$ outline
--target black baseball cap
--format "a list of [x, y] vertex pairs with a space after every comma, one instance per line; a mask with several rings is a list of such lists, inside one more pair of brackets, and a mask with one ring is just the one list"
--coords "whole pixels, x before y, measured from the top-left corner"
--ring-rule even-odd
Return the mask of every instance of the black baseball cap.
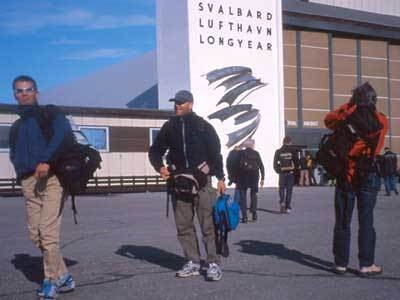
[[186, 90], [179, 90], [175, 95], [175, 97], [170, 99], [169, 101], [171, 102], [182, 103], [189, 102], [193, 102], [193, 96], [191, 92]]

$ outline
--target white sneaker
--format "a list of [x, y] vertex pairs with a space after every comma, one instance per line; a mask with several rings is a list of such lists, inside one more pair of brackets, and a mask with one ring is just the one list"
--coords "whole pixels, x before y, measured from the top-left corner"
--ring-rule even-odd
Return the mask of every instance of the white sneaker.
[[194, 261], [188, 261], [182, 268], [182, 269], [176, 272], [176, 277], [183, 278], [189, 277], [192, 276], [200, 275], [200, 264], [196, 263], [192, 262]]
[[210, 281], [219, 281], [222, 277], [222, 271], [219, 265], [215, 263], [210, 263], [208, 268], [207, 270], [206, 279]]

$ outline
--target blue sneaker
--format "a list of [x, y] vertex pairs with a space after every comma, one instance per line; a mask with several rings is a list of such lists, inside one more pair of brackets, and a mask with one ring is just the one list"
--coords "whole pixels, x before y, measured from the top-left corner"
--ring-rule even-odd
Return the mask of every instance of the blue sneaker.
[[48, 279], [44, 279], [43, 283], [40, 289], [37, 290], [37, 296], [38, 296], [44, 299], [56, 299], [58, 295], [57, 291], [57, 287], [56, 283], [52, 282]]
[[57, 288], [59, 293], [63, 293], [72, 292], [75, 288], [75, 282], [73, 279], [71, 274], [69, 273], [65, 273], [65, 274], [59, 277], [57, 283]]

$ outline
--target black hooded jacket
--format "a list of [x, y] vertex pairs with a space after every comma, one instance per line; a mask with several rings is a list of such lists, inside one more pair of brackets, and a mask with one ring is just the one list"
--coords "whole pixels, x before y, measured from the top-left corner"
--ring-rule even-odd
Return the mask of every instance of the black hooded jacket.
[[158, 173], [160, 169], [164, 164], [162, 158], [167, 152], [167, 163], [170, 168], [175, 168], [177, 171], [191, 169], [195, 168], [205, 161], [210, 166], [210, 175], [214, 175], [220, 180], [224, 178], [220, 141], [216, 132], [212, 125], [194, 113], [183, 116], [174, 116], [163, 125], [154, 142], [149, 149], [149, 158], [152, 165]]
[[[298, 158], [297, 153], [294, 147], [285, 144], [275, 152], [273, 165], [275, 172], [279, 174], [282, 173], [293, 172], [299, 168], [299, 162]], [[283, 158], [288, 158], [292, 160], [294, 165], [294, 170], [289, 171], [285, 171], [281, 170], [281, 166]]]
[[382, 172], [384, 177], [389, 176], [396, 174], [397, 170], [397, 154], [390, 151], [386, 151], [386, 152], [383, 156], [383, 168]]

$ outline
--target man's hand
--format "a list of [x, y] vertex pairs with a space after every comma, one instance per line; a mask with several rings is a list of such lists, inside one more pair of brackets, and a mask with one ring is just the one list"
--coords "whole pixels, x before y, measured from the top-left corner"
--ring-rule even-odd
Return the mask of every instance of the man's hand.
[[164, 166], [160, 168], [159, 172], [163, 179], [166, 180], [169, 178], [170, 174], [169, 170]]
[[264, 185], [264, 180], [261, 180], [260, 182], [260, 186], [263, 187]]
[[38, 179], [39, 178], [43, 178], [48, 176], [49, 168], [50, 170], [50, 165], [46, 163], [39, 163], [36, 168], [34, 176]]
[[217, 184], [217, 191], [218, 195], [221, 195], [225, 193], [226, 188], [224, 180], [219, 180]]

